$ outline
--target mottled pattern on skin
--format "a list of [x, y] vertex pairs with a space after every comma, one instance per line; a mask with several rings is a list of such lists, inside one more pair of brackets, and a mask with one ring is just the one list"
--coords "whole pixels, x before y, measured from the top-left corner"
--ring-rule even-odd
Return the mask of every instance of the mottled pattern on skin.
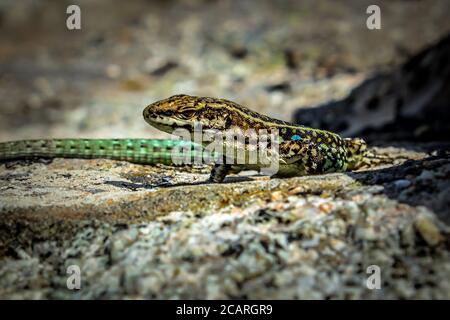
[[[151, 104], [144, 109], [143, 116], [150, 125], [169, 133], [180, 127], [193, 131], [195, 122], [201, 122], [203, 129], [227, 130], [238, 129], [244, 130], [251, 129], [257, 130], [264, 129], [269, 130], [277, 129], [281, 138], [279, 147], [280, 151], [280, 176], [289, 176], [341, 171], [356, 168], [363, 158], [366, 151], [366, 143], [361, 139], [344, 139], [334, 133], [294, 124], [265, 116], [229, 100], [206, 97], [199, 97], [184, 95], [177, 95]], [[219, 164], [220, 168], [213, 170], [211, 180], [218, 182], [223, 180], [227, 170], [236, 172], [250, 167], [245, 165], [237, 166]], [[217, 176], [214, 172], [220, 172]]]

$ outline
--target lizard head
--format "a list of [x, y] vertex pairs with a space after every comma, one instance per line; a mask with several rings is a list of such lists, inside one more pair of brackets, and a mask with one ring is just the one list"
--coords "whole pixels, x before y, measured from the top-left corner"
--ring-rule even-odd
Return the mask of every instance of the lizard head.
[[158, 101], [147, 106], [142, 113], [147, 123], [158, 129], [171, 134], [176, 128], [183, 128], [193, 132], [197, 125], [200, 123], [204, 129], [227, 130], [230, 126], [228, 119], [225, 100], [210, 98], [185, 95], [177, 95]]

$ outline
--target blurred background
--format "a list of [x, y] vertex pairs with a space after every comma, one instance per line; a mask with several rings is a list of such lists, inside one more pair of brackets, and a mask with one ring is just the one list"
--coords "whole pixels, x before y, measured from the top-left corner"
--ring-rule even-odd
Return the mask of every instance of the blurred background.
[[[83, 137], [95, 138], [130, 137], [166, 137], [163, 133], [149, 127], [142, 119], [142, 108], [157, 100], [179, 93], [227, 98], [276, 118], [292, 120], [295, 111], [346, 97], [351, 90], [373, 75], [392, 70], [421, 50], [441, 39], [450, 31], [449, 0], [418, 0], [374, 1], [370, 0], [234, 1], [183, 0], [179, 1], [112, 1], [100, 0], [72, 1], [1, 0], [0, 6], [0, 141], [30, 138]], [[382, 30], [368, 30], [366, 26], [366, 8], [373, 3], [381, 7]], [[75, 3], [81, 7], [81, 30], [67, 30], [66, 25], [66, 7]]]

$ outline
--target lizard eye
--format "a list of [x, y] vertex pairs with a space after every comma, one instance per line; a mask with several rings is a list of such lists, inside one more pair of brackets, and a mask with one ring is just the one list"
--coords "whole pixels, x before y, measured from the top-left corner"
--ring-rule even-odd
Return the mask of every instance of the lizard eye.
[[171, 111], [162, 111], [161, 114], [165, 116], [172, 116], [173, 112]]

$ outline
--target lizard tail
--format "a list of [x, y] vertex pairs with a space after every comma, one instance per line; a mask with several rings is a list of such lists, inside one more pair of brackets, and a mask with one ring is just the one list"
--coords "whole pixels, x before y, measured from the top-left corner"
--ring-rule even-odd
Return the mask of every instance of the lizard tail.
[[378, 165], [386, 163], [390, 163], [393, 161], [388, 155], [378, 154], [371, 149], [369, 150], [366, 143], [363, 139], [359, 138], [345, 138], [344, 141], [346, 145], [347, 151], [348, 164], [348, 169], [353, 170], [371, 166]]
[[[0, 142], [0, 161], [5, 161], [23, 159], [50, 158], [77, 158], [90, 159], [99, 158], [126, 161], [135, 163], [146, 164], [176, 164], [176, 157], [180, 158], [185, 157], [180, 147], [188, 148], [191, 156], [196, 147], [189, 142], [177, 140], [141, 139], [41, 139], [39, 140], [25, 140], [6, 142]], [[173, 153], [175, 147], [179, 148]]]

